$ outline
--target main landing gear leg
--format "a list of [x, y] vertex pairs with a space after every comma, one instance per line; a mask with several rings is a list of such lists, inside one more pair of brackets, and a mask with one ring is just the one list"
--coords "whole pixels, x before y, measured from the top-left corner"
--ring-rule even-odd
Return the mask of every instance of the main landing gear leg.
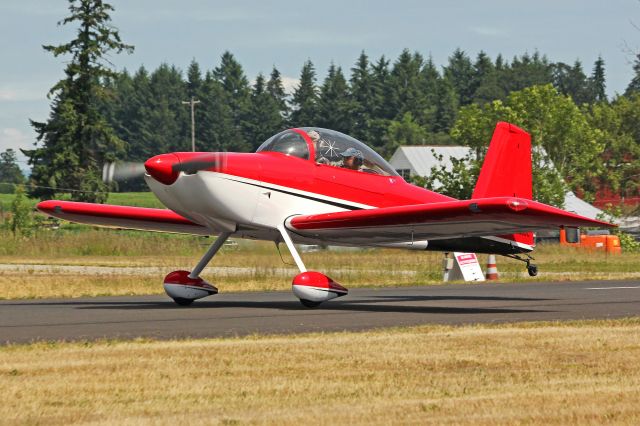
[[277, 227], [283, 239], [301, 273], [293, 278], [292, 289], [295, 296], [299, 298], [302, 305], [308, 308], [314, 308], [320, 305], [322, 302], [346, 295], [348, 290], [327, 276], [321, 273], [307, 270], [284, 225], [283, 224]]
[[195, 300], [218, 293], [218, 289], [214, 286], [199, 277], [200, 274], [215, 255], [220, 249], [232, 233], [227, 232], [223, 232], [217, 238], [191, 272], [182, 270], [172, 272], [165, 277], [164, 282], [164, 288], [167, 294], [179, 305], [184, 306], [188, 306]]
[[531, 256], [527, 254], [526, 253], [526, 258], [524, 258], [518, 255], [508, 254], [507, 254], [503, 256], [508, 257], [517, 260], [525, 262], [528, 274], [533, 277], [537, 276], [538, 272], [538, 267], [534, 264], [530, 262], [534, 260], [536, 260]]

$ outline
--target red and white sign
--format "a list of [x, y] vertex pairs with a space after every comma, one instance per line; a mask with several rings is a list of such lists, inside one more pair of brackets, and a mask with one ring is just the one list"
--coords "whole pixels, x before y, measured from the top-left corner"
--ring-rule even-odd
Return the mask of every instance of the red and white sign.
[[454, 259], [450, 262], [445, 263], [444, 281], [484, 281], [485, 278], [475, 253], [466, 253], [454, 252]]

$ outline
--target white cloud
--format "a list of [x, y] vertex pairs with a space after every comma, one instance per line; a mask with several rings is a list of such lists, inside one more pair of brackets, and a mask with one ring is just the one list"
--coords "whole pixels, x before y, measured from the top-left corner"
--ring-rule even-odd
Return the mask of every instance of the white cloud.
[[40, 87], [36, 84], [31, 84], [28, 86], [21, 87], [15, 86], [6, 86], [0, 87], [0, 101], [9, 102], [24, 101], [45, 100], [46, 98], [47, 90]]
[[15, 90], [10, 89], [6, 88], [0, 88], [0, 101], [12, 101], [16, 99], [17, 95], [15, 91]]
[[334, 46], [355, 47], [359, 48], [370, 44], [379, 42], [382, 38], [380, 34], [369, 32], [350, 32], [331, 30], [326, 30], [311, 28], [293, 28], [283, 27], [273, 31], [268, 37], [264, 37], [257, 40], [252, 40], [253, 44], [257, 43], [262, 46], [267, 46], [271, 47], [276, 46], [292, 46], [319, 47]]
[[[300, 81], [298, 78], [281, 75], [281, 79], [284, 91], [286, 95], [292, 95], [295, 90], [298, 86]], [[253, 87], [255, 84], [256, 80], [252, 79], [249, 84]], [[270, 76], [265, 76], [266, 80], [268, 80]]]
[[18, 152], [19, 148], [28, 148], [30, 137], [25, 133], [19, 129], [15, 128], [4, 128], [0, 130], [0, 150], [3, 151], [9, 148], [11, 148]]
[[495, 27], [472, 27], [470, 30], [476, 34], [483, 36], [497, 37], [501, 37], [508, 36], [508, 32], [504, 29]]
[[284, 76], [281, 76], [282, 81], [285, 92], [289, 95], [293, 94], [293, 93], [298, 86], [300, 82], [301, 81], [297, 78], [286, 76], [282, 75]]

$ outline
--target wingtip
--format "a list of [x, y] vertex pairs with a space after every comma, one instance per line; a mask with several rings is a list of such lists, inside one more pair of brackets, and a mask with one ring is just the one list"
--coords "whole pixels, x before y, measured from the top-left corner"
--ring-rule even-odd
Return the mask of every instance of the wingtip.
[[36, 206], [37, 210], [45, 213], [54, 211], [56, 208], [60, 206], [60, 201], [58, 200], [46, 200], [39, 202]]

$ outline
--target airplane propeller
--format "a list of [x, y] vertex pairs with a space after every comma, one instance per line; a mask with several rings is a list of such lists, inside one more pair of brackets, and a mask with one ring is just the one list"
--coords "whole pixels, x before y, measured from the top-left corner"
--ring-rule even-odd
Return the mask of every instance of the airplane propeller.
[[195, 155], [191, 153], [181, 153], [177, 154], [162, 154], [151, 158], [144, 163], [136, 162], [113, 162], [104, 164], [102, 178], [105, 183], [119, 182], [132, 179], [141, 178], [146, 173], [163, 182], [175, 181], [180, 172], [187, 174], [194, 174], [199, 171], [213, 168], [217, 170], [222, 170], [226, 163], [226, 155], [223, 153], [203, 153]]
[[111, 162], [103, 164], [102, 180], [106, 183], [119, 182], [130, 179], [141, 178], [145, 172], [144, 164], [140, 162]]

